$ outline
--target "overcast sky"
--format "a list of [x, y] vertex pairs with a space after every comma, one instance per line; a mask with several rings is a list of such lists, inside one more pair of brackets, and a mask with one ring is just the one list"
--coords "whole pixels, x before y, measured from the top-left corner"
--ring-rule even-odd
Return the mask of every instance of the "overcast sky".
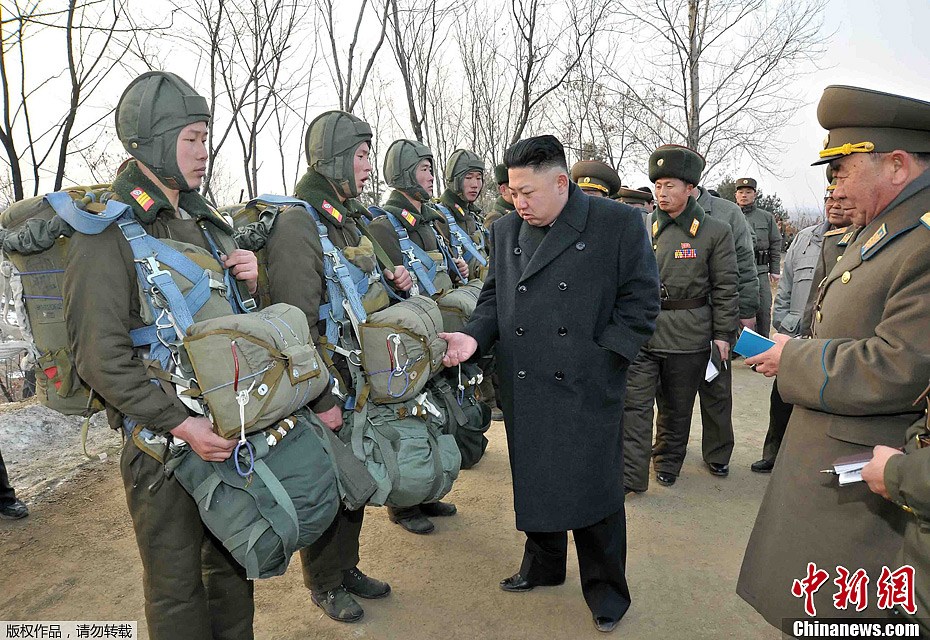
[[927, 79], [930, 68], [930, 48], [926, 48], [927, 36], [926, 29], [930, 21], [930, 2], [923, 0], [831, 0], [826, 20], [828, 26], [832, 24], [836, 30], [821, 64], [822, 69], [800, 79], [797, 85], [798, 94], [804, 96], [807, 103], [797, 114], [794, 126], [784, 131], [783, 138], [787, 150], [774, 175], [759, 171], [753, 166], [744, 167], [746, 175], [757, 178], [761, 189], [769, 193], [777, 193], [787, 206], [821, 207], [825, 179], [823, 167], [809, 167], [822, 147], [825, 132], [817, 123], [816, 108], [824, 87], [831, 84], [855, 85], [930, 101], [930, 84]]

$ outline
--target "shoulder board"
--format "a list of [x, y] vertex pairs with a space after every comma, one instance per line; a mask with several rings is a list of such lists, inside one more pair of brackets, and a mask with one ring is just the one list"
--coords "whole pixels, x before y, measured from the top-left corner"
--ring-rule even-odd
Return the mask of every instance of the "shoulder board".
[[654, 236], [658, 233], [659, 227], [658, 221], [654, 219], [652, 226], [652, 235]]
[[695, 218], [692, 222], [691, 227], [690, 225], [689, 233], [693, 238], [697, 233], [701, 224], [699, 220]]
[[837, 246], [847, 246], [852, 240], [855, 234], [855, 229], [846, 233], [840, 240], [837, 244]]
[[840, 228], [827, 231], [824, 235], [824, 237], [828, 237], [842, 234], [847, 232], [849, 226]]
[[930, 228], [930, 211], [926, 212], [928, 213], [923, 214], [920, 219], [923, 225], [927, 227], [928, 228]]

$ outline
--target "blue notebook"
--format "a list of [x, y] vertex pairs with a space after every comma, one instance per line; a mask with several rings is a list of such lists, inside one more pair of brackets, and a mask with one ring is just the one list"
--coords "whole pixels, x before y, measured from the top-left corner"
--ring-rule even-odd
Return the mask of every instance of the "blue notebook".
[[775, 344], [774, 341], [767, 338], [750, 329], [746, 328], [741, 332], [739, 339], [734, 347], [734, 351], [738, 354], [746, 358], [751, 358], [770, 349]]

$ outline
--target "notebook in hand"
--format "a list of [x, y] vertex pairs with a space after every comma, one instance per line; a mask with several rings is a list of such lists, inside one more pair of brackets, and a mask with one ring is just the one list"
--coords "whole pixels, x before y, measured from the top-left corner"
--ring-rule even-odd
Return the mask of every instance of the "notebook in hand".
[[775, 342], [750, 329], [746, 328], [742, 330], [738, 340], [733, 349], [736, 353], [746, 358], [750, 358], [766, 351], [774, 346]]

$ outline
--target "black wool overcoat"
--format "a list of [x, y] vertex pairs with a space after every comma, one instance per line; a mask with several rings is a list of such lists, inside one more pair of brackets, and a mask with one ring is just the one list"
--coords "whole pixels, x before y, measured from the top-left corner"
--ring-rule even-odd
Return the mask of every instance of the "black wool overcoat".
[[622, 427], [627, 367], [652, 334], [659, 309], [659, 283], [656, 262], [639, 209], [610, 200], [588, 196], [571, 183], [568, 202], [530, 259], [526, 224], [517, 214], [496, 221], [491, 266], [475, 311], [464, 331], [478, 341], [480, 355], [497, 343], [498, 369], [512, 475], [517, 528], [526, 531], [560, 531], [590, 526], [623, 506]]

